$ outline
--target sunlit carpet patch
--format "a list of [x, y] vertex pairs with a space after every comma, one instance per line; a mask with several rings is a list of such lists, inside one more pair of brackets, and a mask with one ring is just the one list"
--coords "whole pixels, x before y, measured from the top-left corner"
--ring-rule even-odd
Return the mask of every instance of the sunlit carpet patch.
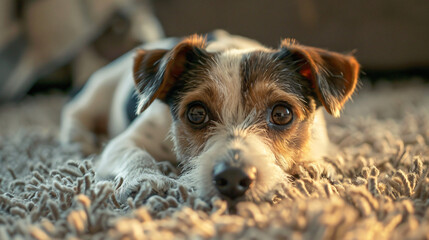
[[[230, 214], [225, 202], [219, 199], [204, 202], [185, 186], [177, 186], [165, 192], [158, 191], [147, 184], [142, 185], [139, 192], [125, 204], [119, 203], [115, 196], [116, 186], [109, 182], [96, 182], [93, 164], [97, 156], [83, 158], [74, 147], [62, 148], [58, 142], [59, 112], [65, 100], [64, 96], [50, 96], [28, 97], [23, 102], [0, 105], [0, 239], [24, 238], [47, 239], [79, 238], [84, 239], [203, 239], [207, 238], [240, 239], [418, 239], [429, 238], [429, 179], [428, 175], [429, 157], [429, 85], [422, 83], [401, 82], [396, 84], [380, 83], [373, 87], [364, 87], [354, 98], [354, 103], [348, 104], [340, 119], [328, 118], [328, 128], [331, 140], [339, 147], [338, 156], [324, 160], [336, 173], [334, 178], [327, 178], [314, 168], [301, 169], [300, 178], [285, 187], [274, 196], [274, 203], [240, 203], [235, 214]], [[175, 175], [168, 166], [160, 164], [163, 171]]]

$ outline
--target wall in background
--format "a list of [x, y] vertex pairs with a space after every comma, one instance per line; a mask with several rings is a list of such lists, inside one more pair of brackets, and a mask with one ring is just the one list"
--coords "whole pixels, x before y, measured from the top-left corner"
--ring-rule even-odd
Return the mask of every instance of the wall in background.
[[186, 35], [197, 32], [204, 33], [217, 28], [223, 28], [233, 33], [250, 37], [275, 48], [283, 37], [293, 37], [303, 44], [316, 46], [342, 52], [356, 51], [356, 55], [364, 68], [375, 70], [398, 70], [414, 68], [429, 68], [429, 1], [425, 0], [406, 1], [400, 0], [380, 0], [376, 1], [366, 0], [357, 1], [327, 0], [322, 1], [312, 0], [291, 0], [287, 1], [265, 0], [248, 0], [244, 1], [218, 0], [214, 1], [194, 0], [154, 0], [153, 6], [168, 36]]

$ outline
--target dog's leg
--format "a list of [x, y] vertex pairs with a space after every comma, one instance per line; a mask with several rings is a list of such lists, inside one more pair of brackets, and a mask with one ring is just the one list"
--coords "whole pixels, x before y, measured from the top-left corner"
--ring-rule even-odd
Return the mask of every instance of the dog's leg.
[[60, 141], [64, 144], [77, 143], [84, 154], [89, 154], [95, 152], [98, 148], [97, 133], [106, 134], [109, 117], [110, 109], [114, 92], [116, 88], [121, 80], [122, 76], [126, 76], [127, 71], [131, 71], [130, 67], [132, 64], [132, 54], [128, 54], [96, 72], [92, 75], [84, 89], [71, 101], [63, 108], [61, 122]]
[[129, 127], [122, 133], [112, 140], [110, 142], [102, 153], [100, 161], [97, 165], [97, 177], [103, 179], [110, 178], [114, 178], [117, 183], [123, 181], [118, 193], [121, 200], [125, 200], [133, 192], [137, 190], [139, 185], [144, 181], [151, 183], [154, 189], [165, 189], [170, 186], [174, 180], [163, 175], [157, 167], [156, 161], [168, 161], [175, 162], [175, 156], [172, 151], [173, 145], [168, 136], [171, 123], [171, 117], [169, 109], [167, 105], [156, 99], [150, 107], [143, 112], [139, 117], [135, 119]]

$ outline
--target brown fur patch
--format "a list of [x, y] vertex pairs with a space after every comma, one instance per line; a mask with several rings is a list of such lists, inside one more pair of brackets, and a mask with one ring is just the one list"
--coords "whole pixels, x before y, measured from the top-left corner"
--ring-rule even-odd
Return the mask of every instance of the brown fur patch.
[[[193, 81], [189, 80], [187, 85], [198, 82], [198, 86], [194, 86], [192, 90], [188, 87], [184, 86], [183, 89], [187, 89], [191, 92], [182, 95], [179, 102], [175, 108], [176, 121], [174, 122], [173, 129], [175, 136], [180, 136], [177, 141], [177, 150], [184, 159], [199, 155], [203, 148], [210, 134], [210, 129], [213, 125], [213, 122], [218, 122], [220, 117], [219, 115], [219, 111], [222, 107], [222, 102], [216, 86], [215, 82], [211, 81], [198, 81], [201, 79], [208, 79], [208, 76], [203, 74], [192, 75], [197, 79]], [[188, 121], [186, 116], [188, 104], [196, 101], [201, 102], [206, 105], [208, 111], [210, 122], [204, 128], [198, 129], [194, 128]]]
[[311, 113], [310, 116], [304, 120], [294, 122], [287, 130], [281, 131], [277, 131], [273, 130], [267, 131], [267, 139], [269, 139], [271, 143], [269, 145], [272, 151], [276, 156], [278, 163], [284, 170], [288, 170], [295, 164], [300, 162], [304, 156], [305, 153], [308, 152], [309, 142], [311, 135], [311, 129], [313, 117], [315, 117]]
[[294, 109], [293, 109], [300, 119], [303, 119], [308, 113], [308, 97], [306, 91], [302, 91], [306, 87], [302, 80], [302, 77], [295, 71], [295, 67], [292, 63], [288, 63], [282, 59], [278, 59], [276, 52], [264, 52], [254, 52], [244, 55], [241, 67], [241, 74], [243, 79], [242, 92], [247, 101], [249, 106], [256, 106], [263, 105], [264, 107], [268, 107], [277, 102], [282, 101], [289, 103]]
[[357, 61], [353, 56], [340, 54], [317, 48], [300, 45], [294, 41], [286, 38], [282, 43], [281, 46], [305, 61], [301, 67], [300, 72], [311, 81], [313, 88], [323, 106], [325, 107], [328, 112], [336, 117], [340, 116], [340, 111], [345, 103], [350, 97], [354, 91], [358, 80], [359, 70], [359, 65]]
[[139, 50], [135, 59], [133, 71], [134, 71], [134, 78], [137, 88], [142, 94], [139, 110], [140, 112], [147, 108], [156, 98], [164, 100], [169, 92], [176, 84], [181, 75], [187, 70], [187, 66], [191, 58], [195, 58], [202, 57], [196, 55], [210, 55], [203, 50], [206, 44], [205, 39], [197, 35], [194, 35], [187, 38], [178, 44], [170, 51], [166, 50]]
[[193, 157], [200, 155], [201, 151], [202, 151], [209, 136], [208, 132], [208, 128], [200, 129], [195, 129], [193, 128], [185, 122], [181, 121], [177, 121], [173, 123], [173, 133], [177, 136], [176, 141], [176, 153], [179, 159], [185, 160], [189, 160]]

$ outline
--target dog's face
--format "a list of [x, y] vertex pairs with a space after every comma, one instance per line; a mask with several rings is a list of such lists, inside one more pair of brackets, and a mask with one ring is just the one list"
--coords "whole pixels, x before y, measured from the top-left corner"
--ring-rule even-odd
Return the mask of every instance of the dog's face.
[[136, 57], [134, 70], [137, 87], [141, 94], [139, 111], [143, 111], [156, 97], [170, 105], [173, 121], [171, 132], [178, 160], [183, 163], [185, 171], [183, 177], [197, 189], [202, 196], [207, 198], [217, 195], [234, 202], [242, 200], [259, 201], [266, 200], [273, 188], [288, 179], [288, 171], [294, 164], [299, 163], [308, 151], [310, 135], [315, 111], [318, 106], [324, 106], [329, 113], [337, 117], [343, 105], [352, 93], [356, 85], [359, 68], [355, 58], [314, 48], [301, 46], [285, 39], [279, 49], [228, 50], [219, 52], [209, 52], [205, 50], [204, 41], [197, 37], [192, 37], [178, 44], [173, 50], [140, 51]]

